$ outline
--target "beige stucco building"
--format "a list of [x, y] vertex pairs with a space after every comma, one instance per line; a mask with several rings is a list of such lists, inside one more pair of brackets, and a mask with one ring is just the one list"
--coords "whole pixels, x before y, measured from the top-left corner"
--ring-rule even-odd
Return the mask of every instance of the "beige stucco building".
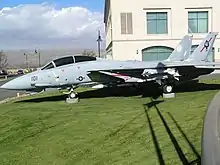
[[[164, 1], [154, 0], [105, 0], [104, 19], [106, 34], [106, 44], [107, 58], [118, 60], [151, 60], [166, 59], [177, 45], [185, 34], [193, 34], [193, 44], [192, 51], [209, 31], [220, 32], [220, 10], [219, 9], [220, 2], [217, 0], [186, 0], [182, 1], [176, 0], [168, 0]], [[219, 34], [215, 42], [213, 51], [208, 58], [211, 60], [213, 55], [214, 61], [220, 61], [220, 33]]]

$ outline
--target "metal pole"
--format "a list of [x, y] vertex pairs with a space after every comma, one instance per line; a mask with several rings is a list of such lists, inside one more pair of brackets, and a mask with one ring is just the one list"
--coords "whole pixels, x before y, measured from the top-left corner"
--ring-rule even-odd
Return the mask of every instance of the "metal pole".
[[35, 49], [35, 54], [38, 54], [38, 63], [39, 67], [41, 67], [41, 63], [40, 52], [39, 50]]
[[98, 32], [98, 40], [97, 38], [98, 45], [98, 47], [99, 59], [101, 56], [100, 43], [102, 41], [100, 33], [100, 29]]
[[98, 49], [99, 59], [100, 57], [100, 41], [98, 41]]
[[25, 60], [26, 66], [27, 70], [28, 68], [28, 62], [27, 55], [28, 54], [24, 53], [25, 58], [26, 62]]
[[41, 60], [40, 55], [40, 51], [38, 52], [39, 60], [39, 67], [41, 67]]

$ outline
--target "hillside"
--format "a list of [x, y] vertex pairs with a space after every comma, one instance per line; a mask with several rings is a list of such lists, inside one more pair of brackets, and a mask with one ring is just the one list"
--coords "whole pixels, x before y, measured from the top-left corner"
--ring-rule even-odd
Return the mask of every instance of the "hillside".
[[[25, 66], [25, 58], [24, 54], [26, 51], [29, 55], [28, 56], [28, 61], [30, 62], [30, 66], [38, 66], [38, 55], [34, 54], [33, 51], [35, 50], [3, 50], [6, 54], [8, 58], [9, 67], [18, 68], [22, 66]], [[45, 50], [40, 50], [41, 54], [41, 64], [44, 64], [53, 59], [61, 56], [71, 54], [75, 55], [80, 53], [83, 52], [84, 49], [43, 49]], [[101, 54], [105, 53], [103, 49]], [[96, 49], [93, 50], [98, 54]]]

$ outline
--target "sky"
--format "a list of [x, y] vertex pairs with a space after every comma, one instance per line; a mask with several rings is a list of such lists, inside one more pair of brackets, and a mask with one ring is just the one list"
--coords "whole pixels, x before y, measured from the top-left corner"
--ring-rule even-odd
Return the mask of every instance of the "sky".
[[51, 48], [96, 48], [97, 44], [96, 40], [98, 30], [100, 29], [103, 40], [102, 44], [103, 46], [105, 41], [103, 17], [104, 4], [104, 0], [46, 0], [48, 1], [40, 0], [0, 0], [0, 49], [29, 49], [36, 48], [40, 49]]

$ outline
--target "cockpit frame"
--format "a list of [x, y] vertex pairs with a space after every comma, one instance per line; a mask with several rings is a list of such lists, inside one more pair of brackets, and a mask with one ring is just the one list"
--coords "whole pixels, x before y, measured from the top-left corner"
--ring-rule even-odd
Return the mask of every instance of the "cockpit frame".
[[46, 64], [45, 66], [40, 69], [42, 70], [46, 70], [54, 68], [57, 68], [63, 66], [72, 64], [76, 63], [85, 62], [91, 61], [95, 61], [97, 60], [96, 57], [89, 56], [85, 56], [81, 55], [73, 56], [69, 55], [71, 56], [64, 56], [53, 60]]

